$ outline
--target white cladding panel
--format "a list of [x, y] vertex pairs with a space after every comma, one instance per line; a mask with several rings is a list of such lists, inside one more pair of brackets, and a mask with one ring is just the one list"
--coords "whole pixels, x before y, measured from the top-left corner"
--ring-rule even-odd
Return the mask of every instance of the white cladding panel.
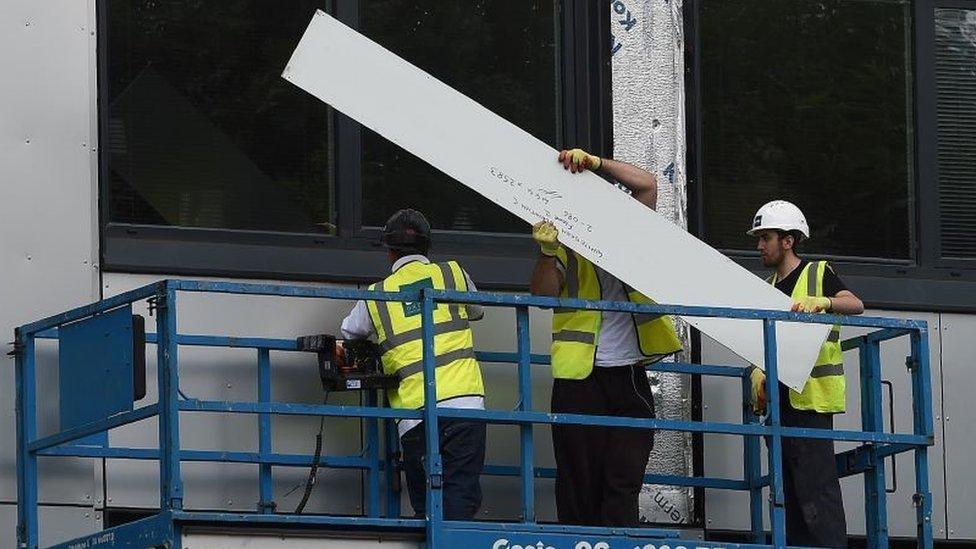
[[[46, 547], [59, 543], [75, 539], [101, 530], [101, 514], [90, 507], [58, 506], [40, 506], [39, 511], [39, 534], [41, 547]], [[16, 533], [17, 511], [16, 506], [12, 504], [0, 504], [0, 548], [6, 549], [16, 547]]]
[[[0, 3], [0, 64], [6, 76], [0, 90], [0, 266], [0, 343], [13, 341], [13, 327], [97, 299], [97, 241], [93, 171], [95, 166], [94, 94], [94, 41], [93, 32], [94, 3], [74, 0], [6, 0]], [[42, 459], [41, 502], [90, 504], [95, 486], [92, 460]], [[5, 345], [0, 356], [0, 503], [16, 500], [14, 363]], [[44, 345], [39, 351], [39, 434], [50, 433], [57, 425], [57, 386], [47, 382], [57, 371], [56, 355]]]
[[[936, 418], [937, 427], [944, 426], [945, 461], [946, 471], [945, 478], [949, 539], [976, 540], [976, 521], [972, 520], [976, 513], [976, 476], [973, 472], [972, 456], [976, 453], [976, 427], [972, 402], [976, 389], [976, 371], [973, 366], [976, 352], [976, 317], [945, 313], [942, 317], [942, 362], [944, 409], [943, 423]], [[934, 451], [929, 454], [930, 461], [939, 460], [942, 456], [941, 452]], [[939, 482], [943, 479], [932, 477], [932, 482]]]

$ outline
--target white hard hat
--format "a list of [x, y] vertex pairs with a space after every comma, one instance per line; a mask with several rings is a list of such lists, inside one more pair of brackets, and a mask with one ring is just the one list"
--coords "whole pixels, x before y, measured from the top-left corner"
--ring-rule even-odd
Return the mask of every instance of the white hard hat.
[[765, 204], [756, 212], [751, 229], [746, 232], [752, 237], [757, 231], [764, 230], [799, 231], [805, 238], [809, 238], [809, 228], [805, 217], [800, 209], [792, 203], [784, 200], [775, 200]]

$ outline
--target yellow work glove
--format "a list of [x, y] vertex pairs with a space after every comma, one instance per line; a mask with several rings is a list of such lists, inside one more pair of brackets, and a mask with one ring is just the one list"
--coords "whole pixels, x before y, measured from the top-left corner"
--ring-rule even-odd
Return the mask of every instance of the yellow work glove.
[[533, 225], [533, 238], [539, 244], [542, 255], [551, 256], [555, 256], [559, 247], [558, 234], [558, 230], [550, 221], [541, 221]]
[[563, 164], [564, 168], [576, 173], [588, 169], [592, 171], [596, 171], [600, 168], [602, 161], [600, 157], [592, 155], [579, 148], [561, 152], [559, 156], [559, 161]]
[[760, 415], [766, 410], [766, 377], [763, 371], [754, 367], [750, 373], [752, 403], [753, 411], [756, 415]]
[[826, 297], [804, 297], [795, 301], [791, 310], [794, 312], [813, 313], [825, 312], [830, 310], [832, 306], [831, 300]]

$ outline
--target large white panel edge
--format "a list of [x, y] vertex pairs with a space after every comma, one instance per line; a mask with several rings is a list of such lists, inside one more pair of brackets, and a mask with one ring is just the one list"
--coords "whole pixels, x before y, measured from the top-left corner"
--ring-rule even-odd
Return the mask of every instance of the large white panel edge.
[[[659, 302], [689, 305], [789, 310], [791, 300], [722, 254], [589, 172], [572, 176], [556, 163], [556, 150], [324, 13], [317, 11], [283, 73], [283, 77], [530, 223], [548, 218], [559, 226], [562, 241], [600, 266]], [[781, 380], [792, 386], [803, 387], [829, 327], [825, 326], [779, 323], [777, 333]], [[754, 364], [764, 365], [761, 322], [712, 318], [685, 319]], [[667, 268], [647, 268], [653, 264]]]

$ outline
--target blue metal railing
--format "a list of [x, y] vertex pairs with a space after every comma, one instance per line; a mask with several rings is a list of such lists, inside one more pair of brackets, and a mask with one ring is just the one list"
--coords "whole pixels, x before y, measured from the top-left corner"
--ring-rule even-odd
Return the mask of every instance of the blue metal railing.
[[[660, 540], [679, 547], [678, 531], [654, 529], [615, 529], [539, 524], [536, 520], [533, 479], [554, 477], [554, 470], [534, 466], [533, 425], [569, 424], [728, 434], [744, 437], [743, 479], [646, 475], [648, 483], [748, 491], [753, 544], [718, 544], [723, 547], [785, 547], [782, 442], [783, 437], [809, 437], [861, 443], [857, 448], [837, 455], [842, 475], [864, 474], [868, 545], [872, 547], [887, 547], [887, 521], [884, 458], [901, 452], [915, 453], [915, 497], [918, 547], [932, 547], [931, 500], [928, 483], [927, 450], [934, 438], [926, 322], [920, 321], [730, 309], [560, 299], [519, 295], [425, 290], [396, 293], [280, 285], [166, 280], [26, 325], [16, 329], [18, 542], [24, 549], [38, 548], [38, 457], [55, 456], [157, 460], [160, 465], [160, 514], [101, 534], [98, 547], [143, 547], [154, 543], [178, 546], [181, 525], [204, 522], [346, 527], [424, 531], [429, 548], [466, 545], [491, 547], [517, 534], [531, 535], [546, 547], [655, 547]], [[516, 410], [445, 409], [427, 404], [420, 411], [379, 408], [376, 392], [367, 392], [365, 406], [319, 405], [272, 402], [270, 350], [297, 351], [294, 340], [179, 334], [176, 323], [177, 292], [196, 292], [333, 299], [421, 302], [424, 341], [425, 403], [435, 402], [435, 370], [433, 358], [433, 311], [440, 302], [516, 308], [517, 352], [478, 352], [479, 361], [517, 363], [519, 404]], [[741, 424], [545, 413], [532, 410], [530, 365], [549, 363], [549, 356], [530, 354], [529, 307], [562, 308], [756, 320], [763, 323], [770, 420], [764, 425], [744, 406]], [[145, 338], [157, 346], [158, 402], [37, 439], [35, 340], [57, 337], [57, 327], [149, 299], [157, 314], [157, 332]], [[781, 427], [780, 420], [775, 324], [786, 321], [853, 326], [876, 329], [868, 334], [843, 341], [844, 350], [858, 349], [860, 358], [862, 432]], [[272, 449], [271, 415], [359, 417], [364, 423], [364, 445], [358, 455], [320, 457], [322, 467], [359, 469], [366, 473], [364, 517], [276, 514], [271, 467], [308, 467], [314, 456], [275, 453]], [[459, 418], [519, 426], [520, 437], [519, 465], [486, 465], [486, 474], [521, 477], [520, 523], [458, 522], [444, 520], [441, 497], [442, 467], [436, 433], [440, 418]], [[230, 402], [179, 398], [178, 347], [183, 346], [255, 348], [258, 366], [258, 401]], [[182, 461], [258, 463], [259, 500], [254, 513], [214, 513], [183, 510]], [[391, 421], [405, 418], [423, 419], [428, 449], [428, 515], [425, 520], [400, 518], [399, 495], [394, 490], [396, 430]], [[258, 452], [182, 450], [179, 435], [180, 411], [254, 414], [258, 415]], [[911, 349], [907, 362], [911, 376], [913, 423], [912, 433], [884, 433], [881, 393], [881, 343], [899, 337], [910, 337]], [[159, 417], [158, 449], [73, 446], [70, 442], [154, 416]], [[653, 370], [739, 379], [745, 401], [749, 398], [750, 384], [744, 369], [712, 365], [657, 363]], [[771, 545], [764, 542], [762, 491], [770, 489]], [[760, 437], [767, 439], [769, 475], [762, 476]], [[691, 541], [690, 546], [709, 547], [707, 542]], [[77, 540], [56, 547], [79, 547]]]

